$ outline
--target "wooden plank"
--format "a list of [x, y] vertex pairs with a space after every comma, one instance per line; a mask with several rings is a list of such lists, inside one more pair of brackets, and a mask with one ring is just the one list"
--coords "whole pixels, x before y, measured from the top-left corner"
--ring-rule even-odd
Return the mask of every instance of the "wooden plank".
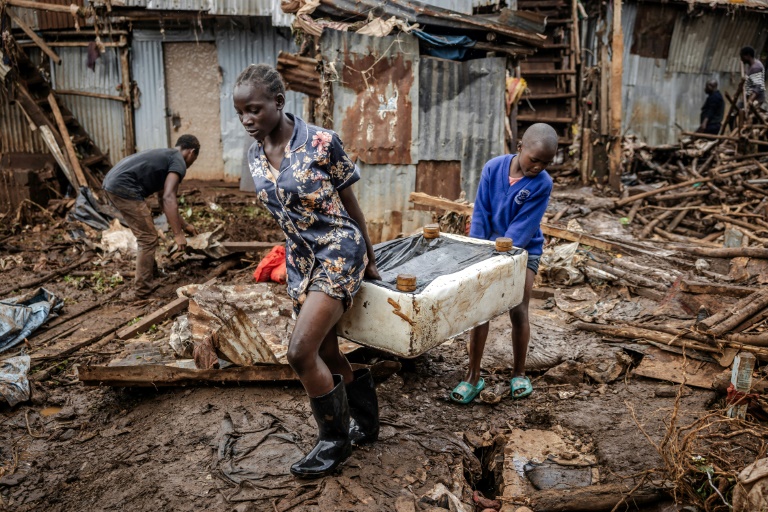
[[[185, 368], [151, 364], [134, 366], [82, 366], [78, 368], [78, 378], [83, 384], [92, 386], [105, 385], [123, 387], [154, 387], [208, 384], [240, 384], [272, 382], [298, 381], [298, 377], [288, 364], [264, 364], [245, 367], [231, 367], [223, 369], [206, 370]], [[400, 370], [400, 363], [392, 361], [383, 361], [372, 366], [352, 364], [352, 369], [370, 368], [375, 381], [380, 382]]]
[[[145, 317], [140, 321], [133, 325], [129, 325], [125, 327], [117, 332], [117, 338], [123, 340], [134, 337], [138, 333], [147, 331], [151, 326], [159, 323], [187, 309], [189, 302], [189, 297], [181, 297], [176, 299], [150, 315]], [[216, 283], [215, 277], [200, 285], [204, 286]]]
[[251, 252], [266, 249], [271, 249], [271, 248], [281, 244], [273, 242], [257, 242], [255, 241], [247, 242], [229, 241], [227, 242], [222, 242], [221, 246], [228, 251], [233, 253], [240, 252]]
[[682, 384], [707, 389], [714, 389], [714, 382], [720, 374], [730, 373], [730, 370], [723, 370], [718, 364], [694, 360], [664, 351], [654, 347], [649, 347], [640, 363], [633, 371], [634, 375]]
[[56, 89], [56, 94], [63, 95], [71, 95], [80, 96], [103, 99], [116, 101], [123, 102], [128, 102], [128, 99], [125, 97], [85, 91], [73, 90], [60, 89]]
[[120, 48], [120, 54], [122, 85], [122, 95], [125, 99], [124, 106], [124, 122], [125, 144], [125, 155], [133, 155], [136, 151], [134, 136], [133, 109], [133, 105], [131, 101], [131, 92], [130, 67], [128, 57], [128, 48]]
[[721, 285], [706, 283], [702, 283], [683, 280], [681, 283], [681, 290], [685, 292], [697, 294], [712, 294], [736, 297], [746, 297], [758, 291], [757, 289], [743, 286], [729, 285]]
[[548, 224], [542, 223], [541, 226], [542, 231], [545, 235], [571, 241], [609, 251], [616, 251], [625, 249], [617, 244], [583, 233], [571, 231], [567, 229], [558, 227]]
[[613, 0], [613, 10], [611, 48], [612, 54], [610, 68], [610, 131], [612, 135], [609, 156], [609, 185], [615, 191], [619, 191], [621, 187], [622, 126], [622, 85], [623, 57], [624, 49], [622, 23], [622, 0]]
[[70, 163], [80, 186], [88, 187], [87, 181], [83, 172], [72, 141], [53, 92], [49, 92], [47, 99], [52, 111], [69, 157]]
[[45, 41], [41, 38], [21, 19], [11, 10], [7, 10], [7, 11], [13, 22], [17, 24], [22, 29], [26, 35], [30, 37], [41, 50], [50, 57], [55, 64], [61, 64], [61, 59]]
[[136, 334], [147, 331], [151, 326], [162, 322], [168, 318], [186, 310], [189, 304], [189, 297], [181, 297], [172, 301], [160, 309], [149, 315], [142, 318], [142, 320], [133, 325], [126, 326], [117, 332], [117, 339], [124, 340], [134, 337]]
[[412, 192], [409, 197], [409, 201], [415, 204], [432, 207], [442, 210], [455, 212], [464, 215], [471, 215], [473, 210], [472, 206], [468, 204], [457, 203], [447, 199], [435, 197], [419, 192]]
[[12, 6], [17, 7], [42, 10], [69, 14], [73, 14], [73, 11], [82, 16], [85, 15], [84, 8], [73, 3], [69, 5], [56, 4], [46, 3], [38, 1], [28, 0], [5, 0], [5, 3]]

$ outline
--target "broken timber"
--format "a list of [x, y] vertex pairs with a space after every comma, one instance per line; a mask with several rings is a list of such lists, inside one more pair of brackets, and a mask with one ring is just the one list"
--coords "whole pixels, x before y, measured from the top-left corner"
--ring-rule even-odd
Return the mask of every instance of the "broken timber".
[[251, 252], [266, 249], [270, 249], [275, 246], [281, 244], [270, 242], [255, 242], [257, 241], [245, 242], [229, 241], [227, 242], [222, 242], [221, 245], [223, 248], [231, 253], [246, 252]]
[[[160, 323], [169, 318], [187, 309], [189, 302], [189, 297], [179, 297], [161, 308], [161, 309], [145, 317], [140, 321], [133, 325], [129, 325], [118, 331], [116, 337], [121, 340], [129, 339], [140, 333], [148, 330], [153, 325]], [[203, 284], [203, 286], [212, 284], [217, 280], [214, 278]]]
[[[274, 382], [297, 381], [298, 378], [289, 364], [261, 364], [251, 366], [209, 370], [184, 368], [154, 364], [133, 366], [81, 366], [78, 370], [78, 378], [83, 384], [95, 386], [104, 385], [122, 387], [148, 387], [181, 386], [205, 383], [240, 384], [263, 382]], [[400, 363], [392, 361], [382, 361], [372, 366], [352, 364], [352, 369], [370, 368], [375, 381], [379, 382], [386, 379], [400, 369]]]

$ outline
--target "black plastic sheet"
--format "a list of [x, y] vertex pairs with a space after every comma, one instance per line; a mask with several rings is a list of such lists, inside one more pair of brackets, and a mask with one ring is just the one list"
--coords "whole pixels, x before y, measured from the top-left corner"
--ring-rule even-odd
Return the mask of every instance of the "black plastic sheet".
[[105, 230], [110, 227], [110, 223], [113, 219], [117, 218], [122, 221], [122, 217], [119, 211], [115, 207], [110, 204], [104, 204], [96, 199], [89, 188], [85, 187], [81, 187], [78, 193], [75, 204], [69, 215], [69, 220], [74, 221], [80, 221], [97, 230]]
[[44, 288], [39, 288], [29, 293], [0, 301], [0, 353], [8, 350], [21, 342], [42, 325], [63, 306], [63, 301]]
[[377, 267], [381, 276], [381, 281], [367, 281], [370, 283], [396, 291], [397, 274], [411, 274], [417, 277], [417, 288], [413, 293], [418, 293], [438, 277], [455, 273], [475, 264], [495, 256], [503, 255], [510, 257], [520, 254], [523, 250], [519, 249], [501, 253], [496, 251], [494, 246], [466, 242], [442, 236], [434, 239], [426, 239], [421, 234], [388, 241], [373, 246]]

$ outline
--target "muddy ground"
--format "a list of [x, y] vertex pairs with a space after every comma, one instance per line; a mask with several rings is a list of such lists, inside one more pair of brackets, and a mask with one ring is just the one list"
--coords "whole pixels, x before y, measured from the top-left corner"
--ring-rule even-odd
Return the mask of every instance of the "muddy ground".
[[[439, 483], [459, 493], [476, 488], [494, 497], [497, 483], [487, 469], [488, 453], [466, 441], [515, 429], [568, 429], [578, 444], [597, 456], [601, 483], [625, 481], [661, 464], [658, 456], [627, 410], [631, 406], [644, 430], [655, 440], [662, 438], [674, 400], [675, 385], [628, 376], [606, 385], [576, 374], [544, 375], [543, 369], [532, 373], [535, 390], [532, 396], [516, 402], [507, 397], [497, 405], [458, 405], [447, 400], [449, 390], [461, 380], [466, 362], [466, 337], [461, 336], [411, 361], [402, 361], [402, 370], [378, 386], [382, 423], [381, 439], [373, 446], [356, 449], [341, 473], [318, 481], [297, 481], [290, 476], [287, 466], [312, 444], [315, 432], [306, 397], [300, 385], [276, 385], [142, 389], [87, 388], [76, 380], [78, 364], [104, 364], [122, 350], [123, 342], [96, 343], [69, 356], [37, 362], [32, 374], [46, 370], [46, 378], [33, 382], [32, 401], [13, 408], [0, 404], [0, 509], [21, 511], [122, 510], [184, 511], [189, 510], [318, 510], [394, 510], [399, 496], [421, 497]], [[78, 330], [47, 341], [48, 345], [87, 338], [160, 307], [175, 297], [176, 287], [205, 279], [218, 263], [200, 260], [177, 268], [162, 260], [166, 268], [156, 300], [138, 307], [121, 301], [115, 291], [126, 286], [110, 276], [133, 269], [130, 261], [101, 259], [100, 266], [86, 266], [81, 270], [99, 275], [62, 276], [44, 287], [66, 298], [62, 319], [95, 304], [101, 305], [81, 317]], [[183, 209], [202, 230], [224, 221], [231, 240], [280, 240], [279, 231], [249, 197], [229, 188], [201, 187], [186, 182]], [[62, 234], [68, 224], [40, 218], [3, 236], [0, 257], [21, 256], [22, 263], [2, 271], [2, 283], [21, 282], [77, 259], [85, 244]], [[569, 317], [552, 309], [551, 299], [532, 301], [533, 346], [550, 342], [567, 347], [561, 358], [596, 364], [613, 360], [618, 350], [591, 334], [571, 328]], [[692, 388], [681, 401], [683, 418], [698, 418], [718, 399], [714, 392]], [[253, 264], [261, 254], [249, 254], [220, 280], [227, 282], [249, 282]], [[500, 354], [510, 334], [508, 317], [494, 319], [489, 339]], [[57, 331], [43, 328], [29, 339], [31, 354], [44, 348], [38, 343]], [[354, 360], [369, 362], [388, 357], [365, 349], [353, 355]], [[507, 369], [486, 375], [489, 386], [509, 378]], [[236, 461], [221, 457], [227, 440], [241, 458]], [[148, 334], [158, 339], [168, 335], [169, 321]], [[115, 298], [102, 304], [111, 292]]]

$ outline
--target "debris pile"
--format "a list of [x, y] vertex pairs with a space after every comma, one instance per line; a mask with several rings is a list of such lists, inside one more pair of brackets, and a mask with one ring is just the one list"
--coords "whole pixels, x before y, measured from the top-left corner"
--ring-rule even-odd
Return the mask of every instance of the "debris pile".
[[765, 186], [768, 181], [768, 153], [742, 154], [729, 138], [711, 140], [698, 138], [683, 138], [678, 146], [665, 146], [652, 148], [628, 139], [624, 146], [624, 156], [627, 163], [626, 195], [616, 201], [616, 211], [621, 214], [624, 223], [639, 226], [636, 235], [641, 239], [649, 239], [655, 235], [670, 242], [696, 243], [701, 255], [721, 256], [723, 251], [711, 253], [707, 248], [730, 248], [732, 254], [737, 255], [741, 249], [753, 246], [764, 248], [768, 242], [768, 193]]

